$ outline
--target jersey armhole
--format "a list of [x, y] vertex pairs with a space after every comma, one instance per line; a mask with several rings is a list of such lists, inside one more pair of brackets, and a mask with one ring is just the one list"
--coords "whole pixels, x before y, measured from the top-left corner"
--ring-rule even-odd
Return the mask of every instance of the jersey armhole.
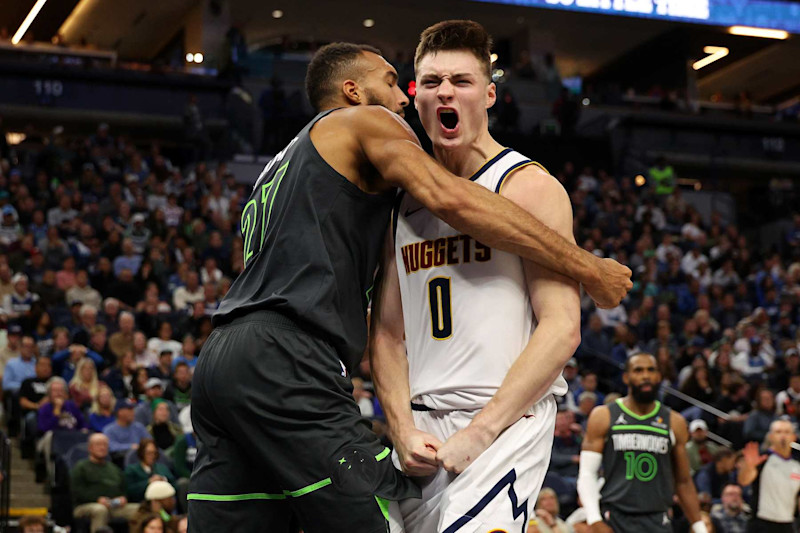
[[400, 190], [395, 198], [393, 207], [392, 212], [392, 228], [393, 242], [396, 242], [397, 231], [398, 225], [398, 220], [400, 211], [400, 207], [405, 194], [405, 190]]
[[517, 163], [513, 165], [503, 173], [498, 182], [495, 188], [495, 192], [501, 195], [503, 186], [505, 183], [507, 178], [520, 169], [530, 165], [534, 165], [540, 168], [545, 172], [549, 174], [545, 167], [539, 163], [531, 160], [525, 160]]

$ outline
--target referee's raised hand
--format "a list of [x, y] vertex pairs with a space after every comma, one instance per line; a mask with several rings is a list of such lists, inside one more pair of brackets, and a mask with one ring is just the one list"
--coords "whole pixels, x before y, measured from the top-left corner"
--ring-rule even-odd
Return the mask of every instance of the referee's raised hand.
[[767, 459], [767, 454], [760, 454], [759, 445], [757, 442], [748, 442], [744, 448], [743, 452], [743, 456], [748, 467], [755, 469]]

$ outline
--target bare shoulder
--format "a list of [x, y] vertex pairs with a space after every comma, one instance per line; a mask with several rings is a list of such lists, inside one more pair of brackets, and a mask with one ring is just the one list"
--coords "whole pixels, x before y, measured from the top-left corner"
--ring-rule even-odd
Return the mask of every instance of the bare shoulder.
[[536, 213], [544, 211], [549, 213], [551, 209], [561, 210], [569, 209], [571, 219], [571, 206], [568, 194], [560, 182], [542, 168], [534, 164], [530, 164], [515, 171], [506, 178], [502, 185], [501, 194], [530, 211]]
[[670, 410], [670, 426], [676, 433], [680, 431], [684, 433], [688, 433], [687, 423], [684, 417], [679, 413], [674, 410]]
[[377, 132], [399, 132], [401, 131], [416, 137], [411, 128], [402, 117], [382, 106], [378, 105], [361, 105], [338, 110], [330, 115], [330, 118], [337, 116], [339, 120], [345, 122], [347, 126], [357, 133], [373, 135]]

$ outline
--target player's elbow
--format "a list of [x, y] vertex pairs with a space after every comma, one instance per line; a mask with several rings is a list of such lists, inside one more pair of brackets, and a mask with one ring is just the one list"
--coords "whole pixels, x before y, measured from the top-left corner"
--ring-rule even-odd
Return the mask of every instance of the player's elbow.
[[580, 319], [565, 315], [555, 318], [554, 331], [557, 331], [557, 336], [559, 340], [559, 345], [564, 346], [565, 350], [563, 355], [564, 363], [572, 356], [579, 346], [581, 342]]

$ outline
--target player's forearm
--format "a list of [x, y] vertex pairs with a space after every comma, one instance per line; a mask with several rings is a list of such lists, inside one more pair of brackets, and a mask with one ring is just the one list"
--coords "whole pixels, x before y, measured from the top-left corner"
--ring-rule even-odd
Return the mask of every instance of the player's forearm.
[[690, 524], [694, 523], [701, 520], [700, 509], [696, 489], [691, 479], [676, 482], [676, 493], [680, 505]]
[[407, 159], [400, 159], [402, 167], [396, 169], [396, 173], [425, 176], [425, 179], [416, 179], [405, 183], [408, 192], [437, 216], [452, 226], [489, 246], [518, 255], [544, 267], [586, 284], [595, 284], [598, 280], [597, 258], [564, 238], [522, 208], [505, 198], [468, 180], [454, 177], [436, 162], [428, 158], [411, 157]]
[[407, 429], [415, 427], [410, 405], [410, 390], [407, 358], [403, 349], [402, 345], [398, 346], [394, 343], [377, 341], [372, 341], [370, 349], [370, 362], [377, 395], [382, 409], [386, 417], [391, 434], [396, 435]]
[[545, 393], [562, 372], [565, 364], [573, 354], [580, 341], [580, 335], [577, 324], [565, 318], [550, 318], [540, 322], [526, 347], [509, 370], [502, 384], [491, 400], [475, 417], [471, 423], [487, 429], [496, 437], [506, 428], [521, 418]]

